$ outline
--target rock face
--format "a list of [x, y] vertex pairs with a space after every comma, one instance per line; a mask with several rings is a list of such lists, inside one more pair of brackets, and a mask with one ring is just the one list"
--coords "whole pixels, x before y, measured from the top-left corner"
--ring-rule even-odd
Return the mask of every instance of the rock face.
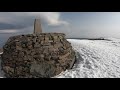
[[72, 67], [75, 61], [75, 53], [72, 48], [71, 44], [65, 39], [65, 34], [61, 33], [41, 33], [39, 34], [33, 34], [21, 35], [10, 37], [6, 43], [3, 47], [2, 61], [1, 66], [2, 64], [2, 69], [4, 70], [5, 74], [6, 77], [15, 78], [49, 78], [59, 74], [67, 69], [73, 68]]
[[4, 51], [2, 50], [4, 49], [0, 48], [0, 53]]

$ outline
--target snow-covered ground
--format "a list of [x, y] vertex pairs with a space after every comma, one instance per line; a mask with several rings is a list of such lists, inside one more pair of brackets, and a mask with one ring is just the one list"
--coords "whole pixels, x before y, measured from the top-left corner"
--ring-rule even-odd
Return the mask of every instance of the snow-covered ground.
[[82, 40], [68, 39], [69, 42], [71, 42], [73, 47], [76, 52], [77, 56], [77, 61], [72, 70], [66, 70], [66, 71], [61, 73], [60, 75], [56, 76], [56, 78], [120, 78], [120, 41], [119, 39], [109, 38], [110, 41], [104, 40]]
[[[77, 61], [74, 66], [73, 69], [69, 70], [67, 70], [56, 76], [53, 78], [120, 78], [120, 39], [110, 38], [108, 39], [110, 40], [82, 40], [72, 39], [68, 39], [69, 43], [70, 41], [72, 45], [74, 50], [76, 51]], [[0, 71], [0, 76], [1, 78], [4, 77], [2, 71]]]

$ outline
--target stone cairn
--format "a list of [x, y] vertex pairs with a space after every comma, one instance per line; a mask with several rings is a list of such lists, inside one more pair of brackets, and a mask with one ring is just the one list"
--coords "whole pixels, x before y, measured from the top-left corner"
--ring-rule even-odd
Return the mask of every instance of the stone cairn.
[[48, 78], [53, 77], [59, 74], [67, 69], [71, 69], [72, 68], [75, 61], [75, 53], [72, 48], [71, 44], [65, 39], [65, 34], [61, 33], [42, 33], [42, 30], [40, 24], [40, 20], [38, 19], [35, 20], [34, 30], [34, 34], [21, 35], [10, 37], [6, 43], [3, 47], [2, 62], [1, 61], [2, 69], [5, 73], [5, 76], [9, 78]]

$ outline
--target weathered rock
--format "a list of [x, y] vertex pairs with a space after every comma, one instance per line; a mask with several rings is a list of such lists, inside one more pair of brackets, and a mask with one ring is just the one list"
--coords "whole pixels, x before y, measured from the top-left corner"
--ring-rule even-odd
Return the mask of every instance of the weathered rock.
[[75, 61], [75, 53], [72, 48], [71, 44], [65, 39], [65, 34], [61, 33], [41, 33], [39, 34], [33, 34], [21, 35], [10, 37], [6, 43], [3, 47], [2, 62], [2, 68], [4, 71], [6, 75], [6, 77], [19, 78], [47, 78], [52, 77], [59, 74], [67, 69], [73, 68], [72, 67]]
[[2, 50], [4, 49], [0, 48], [0, 53], [4, 51]]

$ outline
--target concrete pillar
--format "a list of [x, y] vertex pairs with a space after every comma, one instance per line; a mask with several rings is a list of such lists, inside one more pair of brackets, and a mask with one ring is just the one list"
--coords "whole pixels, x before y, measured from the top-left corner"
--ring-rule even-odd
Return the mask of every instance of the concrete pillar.
[[42, 33], [42, 29], [40, 21], [40, 19], [35, 19], [34, 24], [34, 34], [38, 34]]

